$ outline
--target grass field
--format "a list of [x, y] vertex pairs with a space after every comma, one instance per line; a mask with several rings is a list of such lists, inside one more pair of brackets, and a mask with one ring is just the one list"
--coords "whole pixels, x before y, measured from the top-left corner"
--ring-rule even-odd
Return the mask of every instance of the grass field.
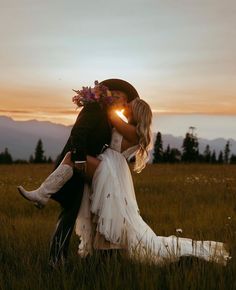
[[0, 290], [6, 290], [11, 289], [15, 290], [28, 289], [32, 290], [89, 289], [143, 289], [147, 290], [158, 289], [164, 290], [169, 289], [200, 289], [236, 289], [236, 166], [212, 165], [150, 165], [139, 175], [133, 175], [137, 198], [142, 216], [158, 235], [169, 235], [176, 234], [176, 229], [180, 227], [183, 231], [182, 236], [200, 240], [214, 240], [226, 242], [230, 246], [232, 259], [226, 267], [193, 258], [183, 258], [178, 262], [163, 267], [147, 265], [132, 262], [124, 258], [114, 256], [105, 258], [97, 254], [86, 260], [82, 260], [76, 256], [78, 242], [75, 234], [72, 239], [68, 261], [64, 267], [53, 271], [48, 265], [49, 242], [59, 213], [59, 206], [51, 200], [45, 209], [38, 210], [20, 196], [16, 189], [17, 185], [22, 184], [28, 189], [32, 189], [39, 185], [52, 169], [52, 165], [1, 165], [0, 170]]

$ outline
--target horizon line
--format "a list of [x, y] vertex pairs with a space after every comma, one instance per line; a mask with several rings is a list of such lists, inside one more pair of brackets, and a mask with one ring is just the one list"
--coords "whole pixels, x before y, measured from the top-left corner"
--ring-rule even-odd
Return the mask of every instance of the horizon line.
[[[12, 115], [8, 110], [9, 114], [1, 114], [4, 110], [0, 110], [0, 118], [1, 117], [6, 117], [11, 119], [14, 121], [23, 121], [21, 122], [27, 121], [31, 121], [50, 122], [56, 124], [64, 125], [67, 126], [71, 126], [73, 125], [75, 121], [71, 117], [72, 114], [74, 119], [79, 114], [79, 110], [78, 110], [76, 115], [76, 111], [69, 111], [69, 114], [65, 113], [61, 115], [58, 115], [57, 112], [51, 112], [51, 114], [41, 114], [43, 113], [47, 113], [41, 111], [39, 116], [32, 116], [30, 111], [26, 112], [25, 110], [24, 113], [26, 114], [19, 116], [12, 116]], [[173, 112], [162, 111], [154, 109], [151, 111], [153, 112], [153, 116], [186, 116], [194, 116], [199, 115], [213, 117], [213, 116], [226, 117], [236, 117], [236, 113], [225, 113], [219, 112], [215, 113], [197, 112], [181, 112], [177, 111]], [[19, 114], [23, 111], [18, 110], [20, 111], [14, 111], [15, 114]], [[26, 115], [29, 114], [29, 116]]]

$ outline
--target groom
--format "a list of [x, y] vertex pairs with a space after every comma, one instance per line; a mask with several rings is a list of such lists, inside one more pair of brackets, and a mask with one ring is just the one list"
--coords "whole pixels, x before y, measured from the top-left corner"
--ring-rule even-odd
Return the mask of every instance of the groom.
[[[90, 155], [95, 157], [101, 153], [105, 145], [106, 144], [110, 144], [111, 136], [111, 126], [108, 119], [106, 106], [102, 107], [96, 102], [85, 105], [79, 114], [66, 144], [56, 163], [56, 167], [60, 164], [67, 152], [72, 151], [72, 159], [75, 164], [75, 168], [78, 168], [79, 170], [74, 169], [73, 176], [57, 193], [50, 197], [61, 204], [62, 210], [59, 216], [55, 231], [51, 241], [50, 250], [50, 264], [54, 266], [63, 262], [67, 255], [70, 239], [78, 213], [82, 199], [84, 186], [84, 179], [83, 172], [86, 165], [86, 155]], [[129, 83], [120, 79], [108, 79], [101, 82], [100, 84], [106, 86], [109, 90], [114, 92], [118, 91], [123, 93], [118, 100], [120, 104], [125, 105], [139, 96], [135, 88]]]

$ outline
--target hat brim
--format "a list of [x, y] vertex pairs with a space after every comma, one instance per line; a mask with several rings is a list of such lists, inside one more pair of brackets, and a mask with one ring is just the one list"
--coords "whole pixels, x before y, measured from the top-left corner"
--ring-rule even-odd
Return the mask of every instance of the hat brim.
[[121, 79], [108, 79], [101, 82], [99, 83], [105, 86], [110, 90], [118, 90], [122, 91], [126, 94], [128, 98], [127, 101], [130, 102], [135, 99], [138, 98], [140, 98], [138, 93], [134, 87], [129, 83], [128, 82]]

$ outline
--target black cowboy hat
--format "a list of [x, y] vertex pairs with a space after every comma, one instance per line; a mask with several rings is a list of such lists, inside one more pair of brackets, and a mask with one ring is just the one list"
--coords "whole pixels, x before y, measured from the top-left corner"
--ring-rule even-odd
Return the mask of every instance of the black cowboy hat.
[[119, 90], [125, 93], [127, 93], [126, 94], [128, 98], [128, 102], [130, 102], [136, 98], [140, 98], [138, 93], [134, 87], [129, 83], [128, 82], [121, 79], [108, 79], [98, 83], [105, 86], [110, 90]]

